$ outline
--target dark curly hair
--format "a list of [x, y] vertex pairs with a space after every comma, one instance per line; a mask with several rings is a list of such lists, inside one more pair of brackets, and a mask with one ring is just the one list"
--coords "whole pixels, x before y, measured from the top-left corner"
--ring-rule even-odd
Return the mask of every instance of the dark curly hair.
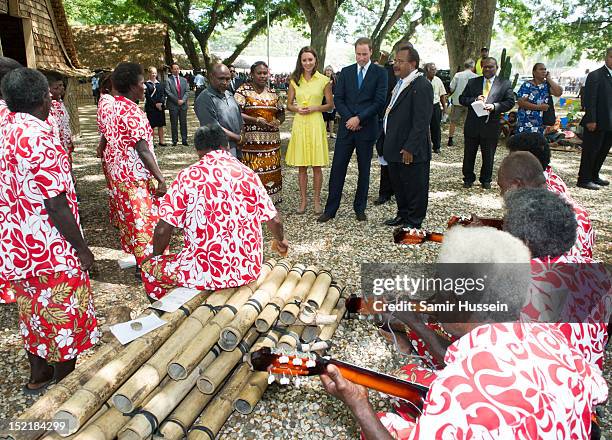
[[49, 86], [47, 80], [43, 74], [36, 70], [28, 68], [18, 68], [7, 73], [2, 80], [1, 89], [2, 95], [9, 109], [13, 112], [31, 113], [41, 106], [49, 96]]
[[[19, 68], [24, 67], [20, 63], [13, 59], [12, 58], [0, 56], [0, 83], [6, 74], [11, 71]], [[0, 97], [2, 96], [0, 93]]]
[[507, 142], [507, 147], [510, 152], [525, 151], [529, 152], [536, 157], [544, 170], [550, 164], [551, 154], [549, 145], [544, 135], [540, 133], [525, 132], [516, 134], [510, 137]]
[[196, 150], [217, 150], [227, 146], [228, 144], [228, 137], [218, 123], [212, 123], [199, 127], [194, 134], [194, 143]]
[[529, 248], [533, 258], [550, 257], [558, 257], [570, 250], [576, 241], [577, 222], [572, 207], [562, 197], [543, 188], [521, 188], [506, 192], [504, 199], [505, 204], [504, 225], [504, 230], [523, 241]]
[[144, 72], [142, 67], [140, 64], [131, 62], [122, 62], [117, 65], [112, 74], [111, 78], [113, 86], [119, 93], [124, 94], [129, 92], [131, 86], [139, 84], [139, 76], [144, 76]]

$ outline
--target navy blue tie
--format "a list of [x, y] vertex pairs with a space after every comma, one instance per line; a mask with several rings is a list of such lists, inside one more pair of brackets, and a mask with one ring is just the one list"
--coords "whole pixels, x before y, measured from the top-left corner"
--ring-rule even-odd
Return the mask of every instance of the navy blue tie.
[[364, 78], [364, 71], [363, 73], [364, 67], [362, 66], [360, 66], [358, 76], [358, 88], [360, 89], [362, 85]]

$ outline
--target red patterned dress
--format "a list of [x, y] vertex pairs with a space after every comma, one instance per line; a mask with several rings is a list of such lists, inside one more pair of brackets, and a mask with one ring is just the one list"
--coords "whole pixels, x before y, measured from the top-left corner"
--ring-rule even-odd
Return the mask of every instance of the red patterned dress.
[[447, 351], [445, 358], [446, 367], [437, 373], [431, 383], [422, 414], [416, 422], [405, 419], [394, 413], [379, 413], [379, 419], [395, 439], [518, 439], [569, 438], [590, 439], [592, 407], [607, 400], [608, 387], [600, 371], [587, 363], [581, 353], [569, 344], [560, 330], [548, 324], [490, 324], [479, 326], [452, 344]]
[[70, 209], [78, 224], [79, 220], [76, 196], [70, 172], [70, 165], [67, 155], [50, 125], [27, 113], [10, 113], [3, 123], [0, 150], [0, 269], [3, 278], [10, 281], [15, 292], [18, 305], [20, 332], [24, 340], [26, 350], [53, 363], [72, 359], [98, 341], [99, 337], [93, 303], [93, 296], [87, 273], [81, 270], [80, 263], [75, 250], [60, 233], [51, 221], [44, 205], [44, 201], [65, 193]]
[[159, 209], [161, 219], [173, 226], [183, 230], [185, 244], [183, 250], [177, 254], [154, 257], [142, 266], [142, 277], [146, 292], [151, 297], [157, 299], [163, 297], [172, 287], [181, 286], [203, 290], [242, 286], [258, 278], [263, 260], [263, 243], [262, 224], [274, 218], [277, 213], [271, 199], [256, 173], [233, 157], [228, 151], [217, 150], [208, 153], [200, 161], [181, 171], [162, 200]]
[[595, 233], [587, 211], [574, 200], [571, 198], [566, 185], [562, 179], [548, 166], [544, 171], [547, 188], [550, 191], [560, 195], [571, 205], [574, 211], [578, 225], [577, 230], [577, 238], [576, 243], [566, 255], [570, 256], [574, 256], [592, 258], [593, 252], [593, 247], [595, 243]]
[[[117, 197], [108, 169], [108, 163], [110, 159], [110, 151], [107, 147], [102, 154], [101, 162], [106, 181], [108, 194], [109, 218], [112, 225], [118, 228], [120, 227], [118, 212], [118, 208], [115, 201]], [[114, 97], [110, 94], [105, 93], [101, 95], [99, 101], [97, 109], [97, 124], [100, 135], [106, 137], [106, 128], [113, 109]]]
[[50, 118], [49, 120], [56, 124], [57, 131], [59, 135], [61, 144], [67, 153], [70, 163], [73, 163], [72, 155], [74, 148], [70, 126], [70, 117], [67, 109], [62, 100], [52, 100], [49, 114]]
[[[2, 278], [0, 273], [0, 304], [7, 303], [15, 303], [15, 294], [8, 281]], [[10, 112], [4, 100], [0, 98], [0, 147], [3, 143], [2, 138], [2, 129], [5, 125], [5, 121]]]
[[145, 140], [154, 158], [152, 130], [145, 113], [134, 102], [123, 96], [116, 96], [112, 106], [112, 111], [106, 126], [105, 135], [107, 142], [105, 157], [112, 183], [119, 220], [120, 237], [123, 250], [134, 255], [139, 266], [144, 259], [152, 253], [152, 238], [154, 229], [158, 219], [158, 201], [155, 195], [155, 185], [153, 177], [140, 158], [135, 148], [136, 144], [141, 140]]

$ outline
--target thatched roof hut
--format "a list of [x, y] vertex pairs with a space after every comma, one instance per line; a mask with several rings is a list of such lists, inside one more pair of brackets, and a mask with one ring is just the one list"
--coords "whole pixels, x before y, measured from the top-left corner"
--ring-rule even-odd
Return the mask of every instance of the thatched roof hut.
[[76, 26], [72, 28], [77, 52], [82, 64], [92, 70], [112, 70], [119, 62], [128, 61], [141, 63], [145, 69], [150, 65], [159, 68], [172, 63], [172, 57], [168, 27], [164, 24], [132, 24], [128, 25], [114, 25]]
[[67, 22], [62, 0], [0, 0], [0, 54], [13, 58], [28, 67], [60, 73], [68, 77], [65, 101], [71, 115], [71, 123], [74, 134], [79, 132], [78, 110], [72, 92], [76, 87], [79, 77], [85, 77], [89, 75], [89, 71], [81, 68], [72, 36], [71, 30]]

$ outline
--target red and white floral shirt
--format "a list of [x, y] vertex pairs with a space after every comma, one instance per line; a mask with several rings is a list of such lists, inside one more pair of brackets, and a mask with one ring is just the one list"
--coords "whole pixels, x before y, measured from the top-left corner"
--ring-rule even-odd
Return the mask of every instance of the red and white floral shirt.
[[263, 259], [263, 243], [262, 224], [275, 217], [277, 212], [265, 188], [256, 174], [226, 151], [216, 150], [205, 155], [200, 161], [181, 171], [162, 200], [159, 208], [160, 218], [171, 225], [184, 230], [184, 248], [177, 256], [174, 268], [166, 268], [178, 274], [178, 281], [187, 287], [213, 290], [244, 285], [258, 278]]
[[107, 141], [107, 148], [108, 152], [105, 156], [110, 174], [113, 181], [122, 182], [148, 180], [153, 177], [140, 158], [134, 146], [141, 140], [145, 140], [151, 152], [155, 158], [153, 146], [153, 136], [152, 129], [144, 111], [134, 102], [122, 96], [116, 96], [113, 103], [111, 113], [106, 126], [105, 136]]
[[565, 196], [569, 196], [567, 186], [563, 180], [554, 172], [551, 166], [547, 166], [544, 173], [546, 180], [547, 189], [552, 192]]
[[50, 119], [53, 123], [57, 124], [57, 131], [59, 135], [61, 144], [67, 152], [72, 152], [73, 148], [72, 137], [72, 133], [70, 127], [70, 116], [62, 100], [52, 100], [49, 113]]
[[76, 195], [70, 172], [70, 165], [67, 154], [48, 123], [26, 113], [10, 113], [6, 119], [2, 128], [0, 153], [0, 277], [9, 280], [22, 279], [62, 271], [72, 270], [80, 266], [75, 249], [68, 243], [51, 221], [45, 208], [44, 201], [65, 193], [71, 211], [78, 224], [79, 220]]
[[113, 108], [113, 104], [115, 100], [111, 94], [102, 94], [99, 100], [97, 110], [97, 122], [98, 130], [101, 135], [105, 135], [107, 125], [112, 114]]
[[0, 99], [0, 130], [4, 125], [4, 121], [10, 112], [6, 103], [3, 99]]
[[572, 207], [574, 211], [578, 225], [576, 230], [577, 236], [575, 245], [565, 254], [568, 256], [574, 256], [592, 258], [593, 254], [593, 249], [595, 242], [595, 232], [587, 211], [573, 199], [567, 195], [565, 199]]
[[603, 263], [599, 263], [589, 258], [563, 255], [555, 258], [536, 258], [531, 261], [532, 282], [529, 289], [527, 303], [522, 312], [522, 320], [526, 322], [538, 322], [555, 323], [565, 335], [571, 345], [580, 351], [588, 362], [603, 369], [603, 364], [606, 344], [608, 340], [607, 326], [612, 312], [612, 282], [610, 274]]
[[600, 371], [585, 361], [581, 353], [569, 345], [563, 334], [557, 328], [544, 324], [507, 323], [481, 325], [449, 346], [445, 357], [446, 367], [438, 373], [429, 390], [422, 414], [407, 437], [411, 439], [514, 439], [571, 438], [590, 439], [591, 416], [594, 405], [604, 402], [609, 391]]

